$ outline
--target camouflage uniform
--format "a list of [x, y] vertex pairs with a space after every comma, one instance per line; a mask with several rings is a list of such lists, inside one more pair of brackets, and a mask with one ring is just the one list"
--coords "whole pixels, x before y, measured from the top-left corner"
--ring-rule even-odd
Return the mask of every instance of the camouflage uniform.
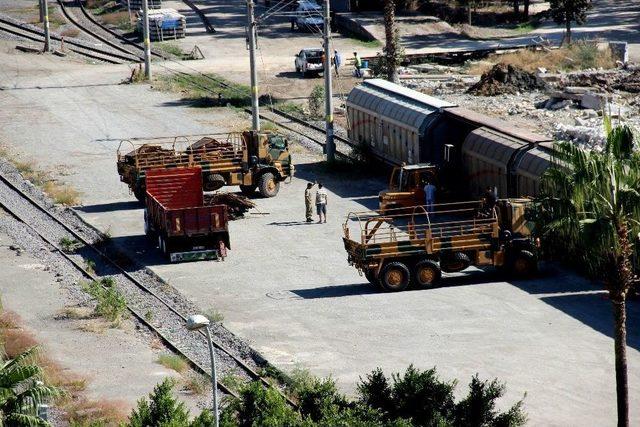
[[306, 220], [310, 222], [311, 221], [313, 220], [313, 205], [312, 190], [311, 188], [307, 188], [306, 190], [305, 188], [305, 198], [306, 216]]

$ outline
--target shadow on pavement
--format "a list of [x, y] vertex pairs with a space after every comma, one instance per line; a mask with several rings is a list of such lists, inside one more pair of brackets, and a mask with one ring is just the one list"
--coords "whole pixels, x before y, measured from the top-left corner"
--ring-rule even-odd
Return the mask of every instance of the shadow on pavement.
[[76, 210], [86, 213], [95, 213], [110, 212], [122, 210], [135, 210], [144, 208], [142, 204], [136, 200], [129, 201], [124, 201], [101, 204], [83, 206], [74, 208]]
[[290, 226], [307, 225], [311, 225], [316, 224], [316, 221], [306, 222], [308, 221], [287, 221], [285, 222], [273, 222], [266, 224], [268, 225], [283, 226], [287, 227]]

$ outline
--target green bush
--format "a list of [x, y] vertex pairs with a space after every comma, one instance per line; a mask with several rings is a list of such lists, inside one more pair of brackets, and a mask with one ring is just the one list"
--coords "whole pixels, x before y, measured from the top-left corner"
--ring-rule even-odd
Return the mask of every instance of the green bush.
[[115, 322], [121, 319], [124, 315], [127, 309], [126, 300], [123, 294], [116, 287], [114, 279], [110, 278], [104, 278], [99, 281], [92, 281], [84, 286], [84, 290], [96, 300], [96, 306], [94, 310], [95, 314], [110, 321]]
[[174, 385], [173, 381], [167, 378], [161, 383], [155, 386], [153, 391], [149, 396], [149, 400], [145, 399], [138, 400], [137, 408], [135, 408], [129, 418], [128, 427], [148, 427], [152, 426], [175, 427], [188, 425], [189, 412], [183, 403], [179, 403], [172, 393]]
[[308, 99], [308, 103], [310, 115], [313, 118], [321, 118], [323, 115], [324, 105], [325, 91], [324, 86], [320, 85], [316, 85], [313, 89]]
[[513, 405], [508, 411], [500, 413], [495, 408], [496, 401], [504, 395], [505, 385], [495, 380], [482, 382], [477, 375], [472, 378], [467, 396], [456, 403], [453, 394], [456, 383], [444, 381], [439, 378], [435, 368], [422, 371], [410, 365], [403, 375], [393, 374], [389, 380], [379, 368], [359, 381], [357, 400], [351, 401], [338, 391], [332, 379], [317, 379], [302, 371], [293, 372], [292, 392], [299, 404], [298, 412], [291, 409], [277, 390], [264, 388], [260, 383], [254, 382], [245, 386], [239, 399], [233, 399], [223, 412], [223, 425], [227, 427], [238, 426], [288, 426], [292, 427], [349, 426], [370, 427], [449, 426], [453, 427], [484, 426], [522, 426], [526, 421], [526, 416], [522, 408], [522, 400]]

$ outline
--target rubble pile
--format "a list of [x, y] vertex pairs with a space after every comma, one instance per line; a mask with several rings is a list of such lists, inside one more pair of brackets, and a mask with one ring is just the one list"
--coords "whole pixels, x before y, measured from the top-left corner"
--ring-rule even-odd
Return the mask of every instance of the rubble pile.
[[563, 86], [570, 86], [593, 87], [597, 88], [603, 91], [611, 92], [617, 90], [632, 93], [640, 93], [640, 70], [637, 69], [632, 71], [628, 70], [599, 71], [593, 72], [588, 72], [568, 73], [562, 76], [560, 83]]
[[205, 194], [204, 197], [205, 206], [223, 204], [227, 205], [230, 220], [242, 218], [247, 211], [255, 207], [255, 203], [250, 200], [246, 197], [232, 193], [220, 192], [221, 193]]
[[545, 81], [539, 77], [520, 68], [509, 64], [501, 63], [495, 65], [487, 72], [482, 75], [479, 82], [475, 84], [468, 89], [468, 93], [475, 95], [486, 96], [493, 96], [503, 94], [511, 94], [529, 91], [546, 89], [547, 85]]

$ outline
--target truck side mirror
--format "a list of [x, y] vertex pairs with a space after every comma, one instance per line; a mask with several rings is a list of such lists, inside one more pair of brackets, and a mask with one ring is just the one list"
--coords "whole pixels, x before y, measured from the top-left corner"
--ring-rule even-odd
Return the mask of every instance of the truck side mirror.
[[256, 166], [254, 165], [258, 164], [258, 160], [257, 156], [253, 155], [255, 156], [251, 156], [250, 161], [251, 166]]

